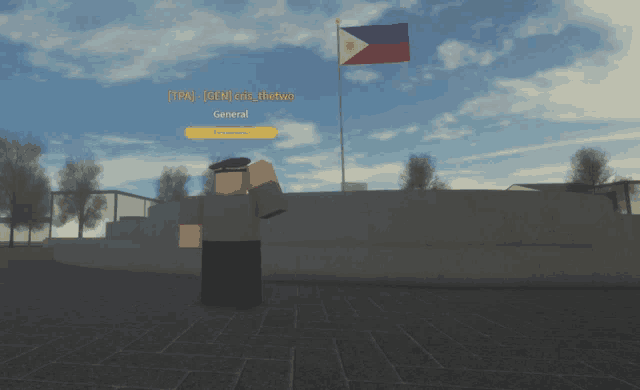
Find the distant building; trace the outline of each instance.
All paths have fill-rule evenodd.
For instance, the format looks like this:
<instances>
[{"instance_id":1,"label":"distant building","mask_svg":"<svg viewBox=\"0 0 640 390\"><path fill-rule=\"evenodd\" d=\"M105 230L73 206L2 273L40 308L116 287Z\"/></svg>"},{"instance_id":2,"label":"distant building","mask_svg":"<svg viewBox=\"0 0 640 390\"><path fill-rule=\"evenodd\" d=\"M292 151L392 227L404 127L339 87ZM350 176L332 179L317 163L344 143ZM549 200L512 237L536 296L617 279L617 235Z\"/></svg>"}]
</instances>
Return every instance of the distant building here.
<instances>
[{"instance_id":1,"label":"distant building","mask_svg":"<svg viewBox=\"0 0 640 390\"><path fill-rule=\"evenodd\" d=\"M104 236L109 236L111 227L114 221L118 222L124 217L124 224L130 224L134 221L142 220L148 216L149 208L160 203L157 199L149 198L117 190L98 190L91 193L103 195L107 198L107 207L103 214L103 218L106 231ZM48 238L52 238L52 232L53 228L50 223L50 217L46 217L47 226L40 230L32 231L32 243L41 243ZM9 242L10 236L9 218L4 214L0 213L0 246ZM26 242L28 239L28 231L20 232L14 230L14 242ZM99 229L86 229L82 235L86 238L94 238ZM58 207L53 198L60 195L61 191L52 191L53 195L51 205L55 213L59 212ZM72 237L77 237L77 229L74 229ZM56 229L59 233L64 227ZM77 224L77 218L72 218Z\"/></svg>"},{"instance_id":2,"label":"distant building","mask_svg":"<svg viewBox=\"0 0 640 390\"><path fill-rule=\"evenodd\" d=\"M345 182L344 185L344 191L350 192L359 191L367 191L367 183L361 183Z\"/></svg>"},{"instance_id":3,"label":"distant building","mask_svg":"<svg viewBox=\"0 0 640 390\"><path fill-rule=\"evenodd\" d=\"M612 201L614 209L624 214L640 214L640 181L630 180L624 180L617 182L604 184L595 186L595 195L606 196ZM589 194L594 192L594 187L586 184L562 183L544 183L540 184L515 184L510 186L506 191L531 191L554 192L571 192Z\"/></svg>"},{"instance_id":4,"label":"distant building","mask_svg":"<svg viewBox=\"0 0 640 390\"><path fill-rule=\"evenodd\" d=\"M515 184L506 189L509 191L537 191L558 192L569 192L586 193L593 190L593 186L581 184L559 183L544 183L540 184Z\"/></svg>"}]
</instances>

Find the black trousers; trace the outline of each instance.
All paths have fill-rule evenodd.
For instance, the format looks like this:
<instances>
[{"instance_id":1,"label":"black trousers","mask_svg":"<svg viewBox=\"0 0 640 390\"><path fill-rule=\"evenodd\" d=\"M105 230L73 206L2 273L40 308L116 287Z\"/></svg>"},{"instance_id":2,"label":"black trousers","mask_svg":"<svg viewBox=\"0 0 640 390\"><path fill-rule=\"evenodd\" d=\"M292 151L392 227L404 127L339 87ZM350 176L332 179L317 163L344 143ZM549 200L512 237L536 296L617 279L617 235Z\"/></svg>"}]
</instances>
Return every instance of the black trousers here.
<instances>
[{"instance_id":1,"label":"black trousers","mask_svg":"<svg viewBox=\"0 0 640 390\"><path fill-rule=\"evenodd\" d=\"M235 242L203 241L202 252L201 289L201 303L208 306L234 307L238 309L247 309L260 305L262 301L261 241L241 241Z\"/></svg>"}]
</instances>

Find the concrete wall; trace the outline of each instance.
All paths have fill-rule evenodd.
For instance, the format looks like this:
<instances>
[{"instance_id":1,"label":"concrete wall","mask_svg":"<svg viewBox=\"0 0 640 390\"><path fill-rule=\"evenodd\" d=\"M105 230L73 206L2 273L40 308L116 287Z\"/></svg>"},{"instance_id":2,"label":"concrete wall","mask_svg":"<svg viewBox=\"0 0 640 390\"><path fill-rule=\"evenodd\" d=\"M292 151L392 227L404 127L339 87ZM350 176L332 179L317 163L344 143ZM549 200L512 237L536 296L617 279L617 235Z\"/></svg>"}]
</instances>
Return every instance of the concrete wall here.
<instances>
[{"instance_id":1,"label":"concrete wall","mask_svg":"<svg viewBox=\"0 0 640 390\"><path fill-rule=\"evenodd\" d=\"M48 239L43 248L53 248L53 259L63 263L105 269L124 269L132 271L190 274L199 275L201 266L201 249L191 249L179 248L175 245L162 240L150 240L142 244L136 243L131 240L69 239Z\"/></svg>"},{"instance_id":2,"label":"concrete wall","mask_svg":"<svg viewBox=\"0 0 640 390\"><path fill-rule=\"evenodd\" d=\"M53 260L53 252L52 248L32 247L24 247L8 248L0 248L0 268L8 268L9 264L9 260L15 261L44 260Z\"/></svg>"},{"instance_id":3,"label":"concrete wall","mask_svg":"<svg viewBox=\"0 0 640 390\"><path fill-rule=\"evenodd\" d=\"M346 194L325 194L305 201L305 196L289 199L290 212L270 222L263 232L263 270L265 278L284 279L319 279L338 276L350 279L371 279L400 278L410 281L489 283L536 281L616 281L640 276L640 268L632 255L639 252L633 238L640 230L638 216L624 216L614 213L610 201L596 196L568 193L485 191L436 191L403 195L389 191L374 191L366 193Z\"/></svg>"},{"instance_id":4,"label":"concrete wall","mask_svg":"<svg viewBox=\"0 0 640 390\"><path fill-rule=\"evenodd\" d=\"M192 249L178 248L179 228L177 216L181 206L178 202L154 206L164 206L161 213L150 211L148 218L140 218L136 221L126 217L114 224L110 223L107 231L110 235L105 239L86 239L62 238L44 241L44 248L53 248L53 256L55 260L65 263L107 269L126 269L134 271L162 272L199 274L201 262L201 249Z\"/></svg>"},{"instance_id":5,"label":"concrete wall","mask_svg":"<svg viewBox=\"0 0 640 390\"><path fill-rule=\"evenodd\" d=\"M109 222L107 223L106 234L106 239L126 239L131 234L135 231L139 231L141 226L142 220L140 219L129 219L125 218L119 218L119 221L117 223Z\"/></svg>"},{"instance_id":6,"label":"concrete wall","mask_svg":"<svg viewBox=\"0 0 640 390\"><path fill-rule=\"evenodd\" d=\"M287 194L290 211L261 223L263 250L263 277L274 280L316 280L341 278L355 280L394 280L442 283L492 283L628 282L636 283L640 277L640 267L634 257L639 252L634 240L640 230L639 216L627 216L614 213L610 201L602 197L584 194L519 191L437 191L404 193L397 191L371 191L367 192ZM176 249L178 220L197 222L198 200L190 200L180 210L180 203L154 205L142 231L165 239L153 239L157 255L143 257L142 252L126 257L122 251L115 256L102 248L105 264L117 261L129 267L128 259L144 258L146 266L170 270L173 266L198 273L201 253L198 249ZM68 260L74 256L65 254Z\"/></svg>"}]
</instances>

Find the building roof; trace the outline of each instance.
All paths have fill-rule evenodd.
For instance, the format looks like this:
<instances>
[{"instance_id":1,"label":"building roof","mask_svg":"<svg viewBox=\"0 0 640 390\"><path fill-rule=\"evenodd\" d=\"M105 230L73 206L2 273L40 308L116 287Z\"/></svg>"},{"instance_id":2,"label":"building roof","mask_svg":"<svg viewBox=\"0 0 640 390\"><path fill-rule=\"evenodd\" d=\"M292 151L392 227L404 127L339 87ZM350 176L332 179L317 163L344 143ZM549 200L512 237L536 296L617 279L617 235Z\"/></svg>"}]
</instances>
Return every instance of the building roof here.
<instances>
[{"instance_id":1,"label":"building roof","mask_svg":"<svg viewBox=\"0 0 640 390\"><path fill-rule=\"evenodd\" d=\"M520 187L527 189L540 191L559 192L587 192L593 190L593 186L583 184L563 183L544 183L540 184L515 184L509 187L507 190L523 190Z\"/></svg>"},{"instance_id":2,"label":"building roof","mask_svg":"<svg viewBox=\"0 0 640 390\"><path fill-rule=\"evenodd\" d=\"M145 197L126 192L125 192L118 190L97 190L90 193L95 194L117 194L135 198L149 201L157 203L163 203L163 201L157 199ZM66 192L60 191L52 191L52 194L63 194Z\"/></svg>"},{"instance_id":3,"label":"building roof","mask_svg":"<svg viewBox=\"0 0 640 390\"><path fill-rule=\"evenodd\" d=\"M593 191L593 186L587 184L565 183L538 183L536 184L513 184L506 190L519 190L528 189L542 191L558 191L581 192ZM601 184L595 187L598 188L610 187L614 185L621 185L627 183L630 185L640 185L640 180L623 180L615 182Z\"/></svg>"},{"instance_id":4,"label":"building roof","mask_svg":"<svg viewBox=\"0 0 640 390\"><path fill-rule=\"evenodd\" d=\"M160 204L164 202L157 199L155 199L141 196L117 190L97 190L90 193L95 194L117 194L148 201ZM6 216L0 215L0 224L5 224L9 223L10 219ZM52 195L57 195L64 194L64 191L51 191ZM39 220L39 221L49 223L50 221L50 217L46 217Z\"/></svg>"}]
</instances>

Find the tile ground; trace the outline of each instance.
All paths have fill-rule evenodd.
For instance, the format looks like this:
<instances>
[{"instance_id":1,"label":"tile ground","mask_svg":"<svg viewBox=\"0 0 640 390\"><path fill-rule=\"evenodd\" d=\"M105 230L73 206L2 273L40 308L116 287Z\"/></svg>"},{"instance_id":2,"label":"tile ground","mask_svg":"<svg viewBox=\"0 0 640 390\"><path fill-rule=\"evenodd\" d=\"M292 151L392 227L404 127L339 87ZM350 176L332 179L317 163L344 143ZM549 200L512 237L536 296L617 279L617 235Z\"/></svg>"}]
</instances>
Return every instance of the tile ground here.
<instances>
[{"instance_id":1,"label":"tile ground","mask_svg":"<svg viewBox=\"0 0 640 390\"><path fill-rule=\"evenodd\" d=\"M457 289L368 286L364 284L305 284L265 283L263 305L246 311L206 307L197 303L200 281L195 277L96 270L49 262L22 262L0 270L0 382L0 389L407 389L640 389L640 369L639 290L577 290Z\"/></svg>"}]
</instances>

